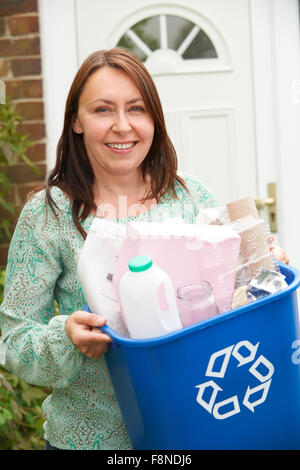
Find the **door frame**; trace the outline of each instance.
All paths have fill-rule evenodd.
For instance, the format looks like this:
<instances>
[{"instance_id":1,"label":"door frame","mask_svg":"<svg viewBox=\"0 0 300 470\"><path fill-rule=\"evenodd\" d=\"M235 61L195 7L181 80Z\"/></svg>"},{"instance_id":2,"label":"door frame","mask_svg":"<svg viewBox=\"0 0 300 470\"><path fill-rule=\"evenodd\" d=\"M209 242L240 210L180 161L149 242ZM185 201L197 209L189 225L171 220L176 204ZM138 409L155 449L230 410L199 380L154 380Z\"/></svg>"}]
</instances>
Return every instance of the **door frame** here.
<instances>
[{"instance_id":1,"label":"door frame","mask_svg":"<svg viewBox=\"0 0 300 470\"><path fill-rule=\"evenodd\" d=\"M267 183L276 181L277 197L278 243L286 249L291 260L292 265L300 268L300 253L298 240L300 231L300 218L298 214L296 205L300 197L300 186L299 182L300 166L300 141L299 137L300 115L300 42L299 9L298 0L250 0L251 27L253 54L253 75L255 106L256 137L257 173L257 187L259 192L258 196L267 197Z\"/></svg>"},{"instance_id":2,"label":"door frame","mask_svg":"<svg viewBox=\"0 0 300 470\"><path fill-rule=\"evenodd\" d=\"M56 160L56 149L58 141L62 132L65 104L68 92L79 65L78 56L76 7L75 0L38 0L38 6L40 27L42 72L43 81L44 106L46 129L46 161L47 171L52 169Z\"/></svg>"}]
</instances>

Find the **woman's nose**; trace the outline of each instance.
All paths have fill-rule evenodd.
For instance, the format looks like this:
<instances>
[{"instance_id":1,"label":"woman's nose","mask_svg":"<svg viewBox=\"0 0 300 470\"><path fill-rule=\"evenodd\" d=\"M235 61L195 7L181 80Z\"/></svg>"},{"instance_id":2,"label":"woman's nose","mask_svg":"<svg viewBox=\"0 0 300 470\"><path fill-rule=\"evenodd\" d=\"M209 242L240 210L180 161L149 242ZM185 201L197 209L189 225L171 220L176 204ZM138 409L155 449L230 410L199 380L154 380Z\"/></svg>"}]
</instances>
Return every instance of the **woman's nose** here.
<instances>
[{"instance_id":1,"label":"woman's nose","mask_svg":"<svg viewBox=\"0 0 300 470\"><path fill-rule=\"evenodd\" d=\"M122 112L123 113L116 113L114 122L112 127L114 131L121 133L127 132L131 130L131 126L127 116L126 113Z\"/></svg>"}]
</instances>

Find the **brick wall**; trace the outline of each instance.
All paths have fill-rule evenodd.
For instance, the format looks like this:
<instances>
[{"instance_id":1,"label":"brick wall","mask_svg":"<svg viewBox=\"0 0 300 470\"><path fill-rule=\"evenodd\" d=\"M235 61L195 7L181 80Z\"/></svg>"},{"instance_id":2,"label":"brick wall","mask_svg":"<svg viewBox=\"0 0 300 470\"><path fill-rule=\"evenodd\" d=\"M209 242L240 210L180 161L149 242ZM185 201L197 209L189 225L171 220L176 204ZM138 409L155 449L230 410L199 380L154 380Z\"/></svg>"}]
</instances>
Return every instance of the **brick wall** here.
<instances>
[{"instance_id":1,"label":"brick wall","mask_svg":"<svg viewBox=\"0 0 300 470\"><path fill-rule=\"evenodd\" d=\"M6 92L12 96L15 108L24 119L19 131L28 135L30 140L34 141L35 145L29 149L27 155L33 161L40 171L39 175L34 174L23 162L8 168L8 175L12 183L12 191L7 197L14 202L16 209L16 217L17 217L26 199L28 192L44 181L46 168L45 159L45 130L41 59L39 24L38 5L36 0L0 0L0 78L6 83ZM0 245L0 266L6 265L9 240L1 240ZM0 210L0 218L10 219L13 227L16 219L11 216L6 212Z\"/></svg>"}]
</instances>

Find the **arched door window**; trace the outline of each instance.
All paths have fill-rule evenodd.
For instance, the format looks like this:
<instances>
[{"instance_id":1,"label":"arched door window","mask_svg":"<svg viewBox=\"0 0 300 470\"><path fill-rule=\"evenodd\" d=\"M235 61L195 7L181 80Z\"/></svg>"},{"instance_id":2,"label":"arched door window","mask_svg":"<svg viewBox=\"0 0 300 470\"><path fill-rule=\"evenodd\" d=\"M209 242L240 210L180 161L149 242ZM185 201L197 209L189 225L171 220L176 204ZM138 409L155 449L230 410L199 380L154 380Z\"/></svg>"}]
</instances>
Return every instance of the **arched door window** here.
<instances>
[{"instance_id":1,"label":"arched door window","mask_svg":"<svg viewBox=\"0 0 300 470\"><path fill-rule=\"evenodd\" d=\"M142 20L138 22L128 29L119 40L117 45L129 49L144 62L148 60L153 53L160 50L171 50L175 52L179 58L185 61L201 59L217 59L218 55L213 43L206 33L198 25L187 19L179 16L171 15L155 15Z\"/></svg>"}]
</instances>

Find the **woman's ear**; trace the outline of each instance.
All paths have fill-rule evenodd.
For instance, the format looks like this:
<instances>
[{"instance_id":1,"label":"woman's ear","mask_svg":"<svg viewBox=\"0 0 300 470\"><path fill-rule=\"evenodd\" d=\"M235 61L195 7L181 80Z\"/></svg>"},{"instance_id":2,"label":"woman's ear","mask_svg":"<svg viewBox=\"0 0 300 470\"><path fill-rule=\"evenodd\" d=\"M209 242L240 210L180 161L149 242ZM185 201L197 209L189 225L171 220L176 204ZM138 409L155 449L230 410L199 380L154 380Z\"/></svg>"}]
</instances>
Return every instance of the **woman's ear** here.
<instances>
[{"instance_id":1,"label":"woman's ear","mask_svg":"<svg viewBox=\"0 0 300 470\"><path fill-rule=\"evenodd\" d=\"M74 132L79 134L83 133L83 131L80 124L78 117L77 116L73 122L72 127Z\"/></svg>"}]
</instances>

